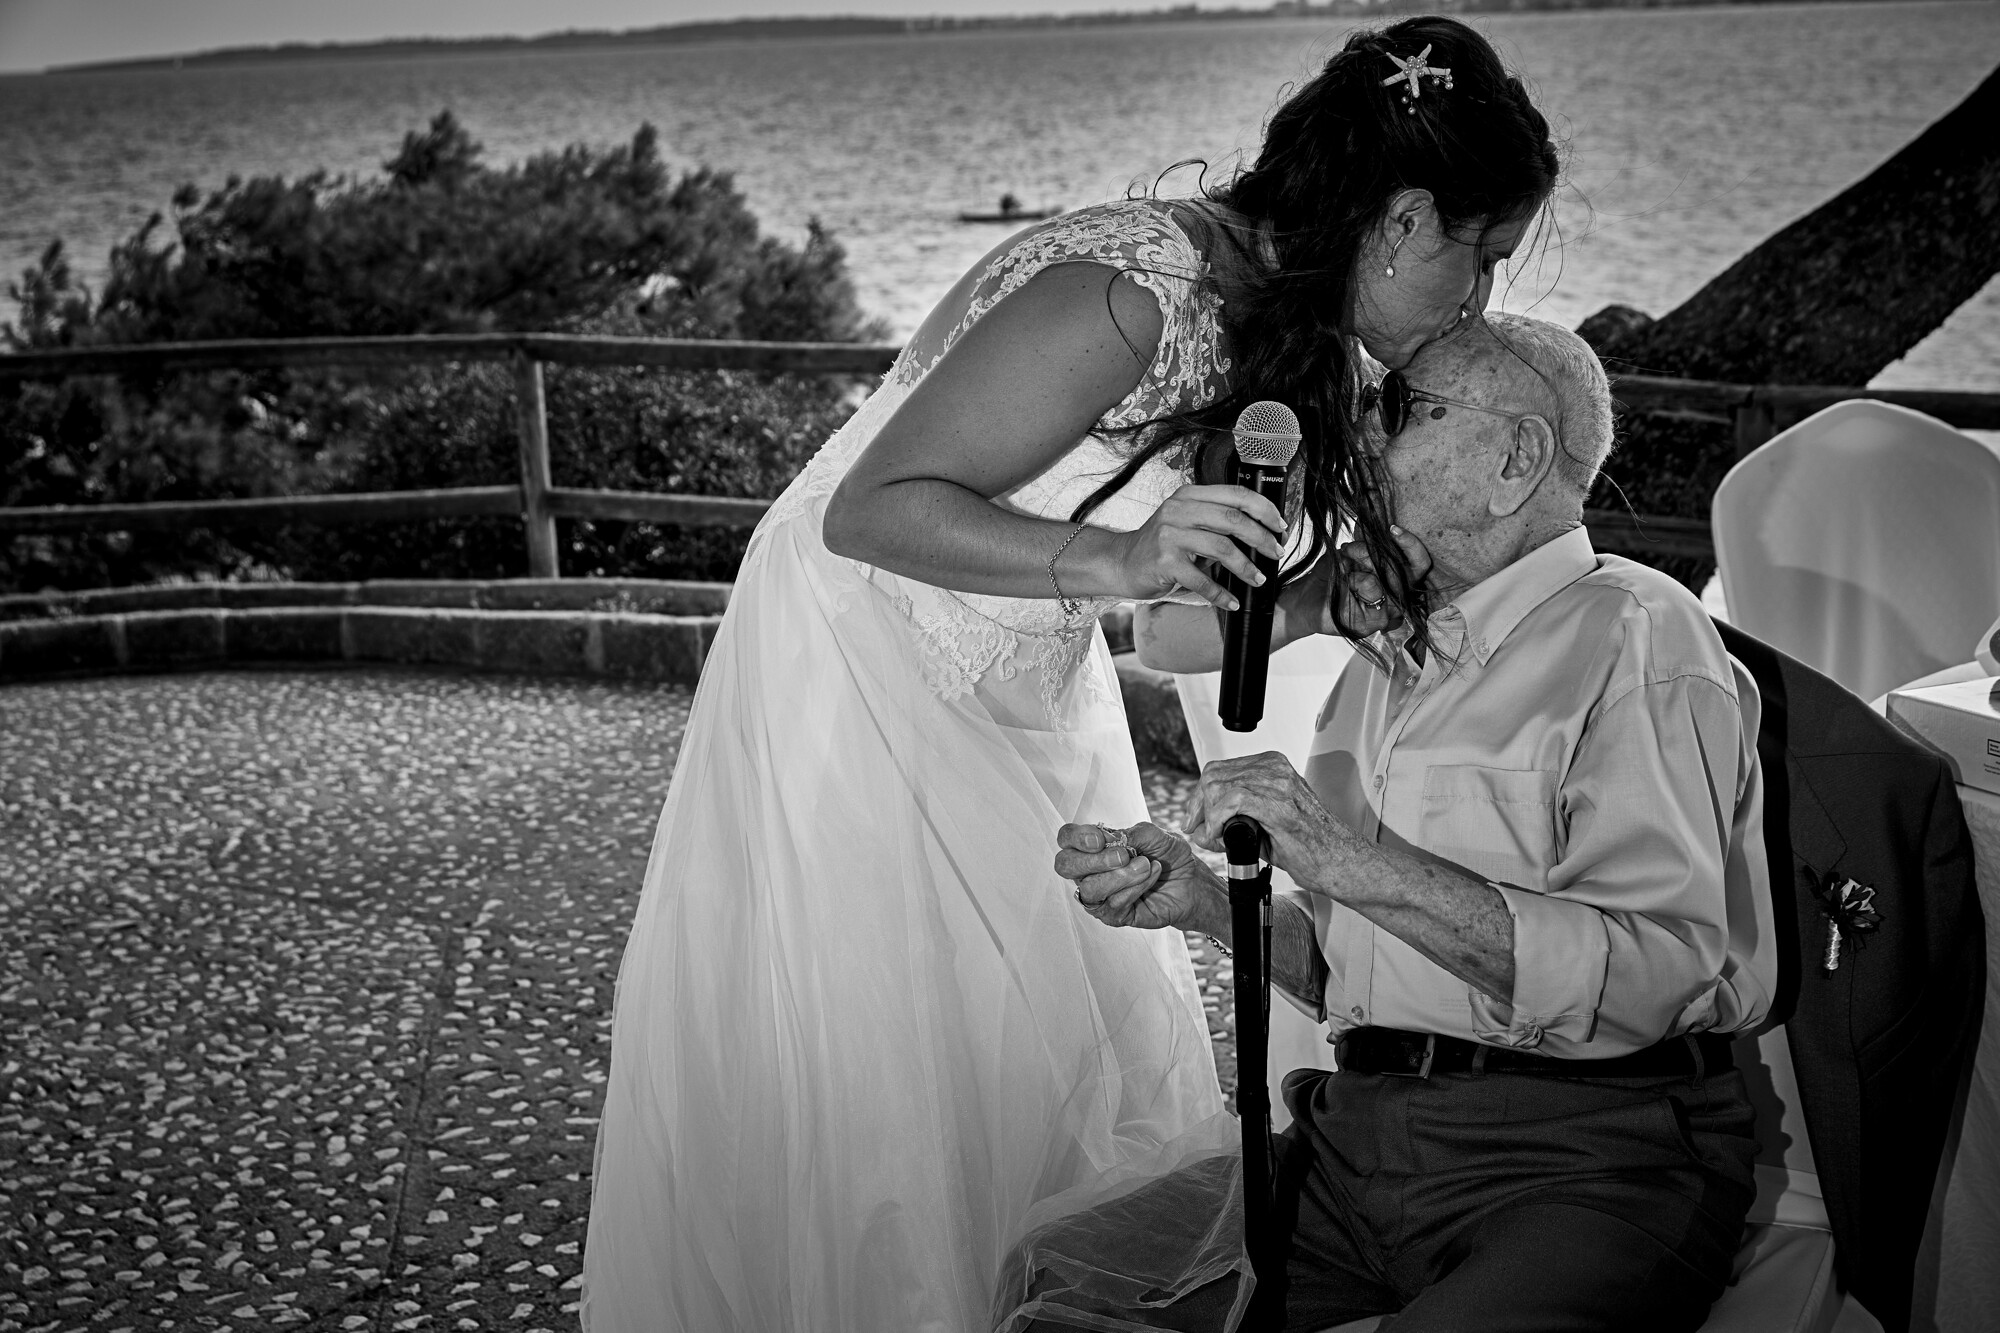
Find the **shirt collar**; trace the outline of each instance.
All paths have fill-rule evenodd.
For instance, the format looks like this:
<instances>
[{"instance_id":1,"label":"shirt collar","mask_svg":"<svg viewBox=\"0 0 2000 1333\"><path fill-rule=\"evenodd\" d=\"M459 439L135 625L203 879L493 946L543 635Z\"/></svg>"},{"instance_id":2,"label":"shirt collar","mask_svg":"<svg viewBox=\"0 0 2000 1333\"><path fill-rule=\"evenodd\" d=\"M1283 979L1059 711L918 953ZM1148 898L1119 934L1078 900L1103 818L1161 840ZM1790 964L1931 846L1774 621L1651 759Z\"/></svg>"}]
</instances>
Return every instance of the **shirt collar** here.
<instances>
[{"instance_id":1,"label":"shirt collar","mask_svg":"<svg viewBox=\"0 0 2000 1333\"><path fill-rule=\"evenodd\" d=\"M1465 643L1483 667L1497 648L1529 613L1562 589L1596 569L1596 556L1586 528L1579 525L1529 552L1459 595L1435 618L1461 621Z\"/></svg>"}]
</instances>

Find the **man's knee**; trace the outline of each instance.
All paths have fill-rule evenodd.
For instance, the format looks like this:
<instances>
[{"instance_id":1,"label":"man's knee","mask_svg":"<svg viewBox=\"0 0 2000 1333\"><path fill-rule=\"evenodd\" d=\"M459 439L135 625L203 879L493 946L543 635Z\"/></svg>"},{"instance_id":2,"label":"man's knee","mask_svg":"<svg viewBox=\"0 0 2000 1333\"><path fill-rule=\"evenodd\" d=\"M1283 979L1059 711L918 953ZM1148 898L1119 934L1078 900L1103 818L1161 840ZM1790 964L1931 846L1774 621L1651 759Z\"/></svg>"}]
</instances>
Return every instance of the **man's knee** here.
<instances>
[{"instance_id":1,"label":"man's knee","mask_svg":"<svg viewBox=\"0 0 2000 1333\"><path fill-rule=\"evenodd\" d=\"M1396 1333L1445 1333L1449 1330L1480 1330L1484 1333L1564 1333L1609 1328L1645 1333L1691 1333L1699 1327L1729 1278L1734 1239L1705 1233L1712 1228L1701 1222L1677 1244L1628 1218L1570 1201L1546 1201L1498 1210L1469 1229L1449 1270L1415 1297L1395 1321Z\"/></svg>"}]
</instances>

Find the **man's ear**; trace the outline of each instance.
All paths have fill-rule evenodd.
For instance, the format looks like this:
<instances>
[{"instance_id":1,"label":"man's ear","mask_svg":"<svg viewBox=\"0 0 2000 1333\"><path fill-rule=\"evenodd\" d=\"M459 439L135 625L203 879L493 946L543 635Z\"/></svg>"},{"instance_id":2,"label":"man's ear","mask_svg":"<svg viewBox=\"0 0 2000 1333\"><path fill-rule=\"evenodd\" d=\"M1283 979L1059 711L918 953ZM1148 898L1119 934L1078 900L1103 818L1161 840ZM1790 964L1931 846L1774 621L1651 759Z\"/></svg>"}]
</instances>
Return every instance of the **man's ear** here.
<instances>
[{"instance_id":1,"label":"man's ear","mask_svg":"<svg viewBox=\"0 0 2000 1333\"><path fill-rule=\"evenodd\" d=\"M1553 467L1559 444L1551 424L1541 415L1529 415L1517 420L1495 474L1489 494L1489 512L1498 518L1513 515L1535 494Z\"/></svg>"}]
</instances>

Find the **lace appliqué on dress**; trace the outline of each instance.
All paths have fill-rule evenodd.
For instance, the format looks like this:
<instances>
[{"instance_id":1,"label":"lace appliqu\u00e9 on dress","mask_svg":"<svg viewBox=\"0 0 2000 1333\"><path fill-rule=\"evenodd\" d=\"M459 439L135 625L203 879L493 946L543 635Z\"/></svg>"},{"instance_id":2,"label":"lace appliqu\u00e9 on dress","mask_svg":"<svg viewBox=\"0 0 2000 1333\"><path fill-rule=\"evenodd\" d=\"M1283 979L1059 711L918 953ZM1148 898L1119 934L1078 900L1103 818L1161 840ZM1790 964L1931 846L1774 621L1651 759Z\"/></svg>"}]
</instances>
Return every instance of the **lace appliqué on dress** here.
<instances>
[{"instance_id":1,"label":"lace appliqu\u00e9 on dress","mask_svg":"<svg viewBox=\"0 0 2000 1333\"><path fill-rule=\"evenodd\" d=\"M1164 204L1140 199L1077 211L1029 234L989 266L976 285L965 314L933 355L923 357L907 346L874 395L820 450L760 522L748 549L831 493L880 425L966 330L1045 267L1062 262L1093 262L1121 270L1157 297L1164 322L1156 356L1138 385L1099 421L1099 430L1133 425L1214 400L1231 365L1220 349L1220 298L1204 280L1208 266ZM964 697L990 672L1007 681L1026 668L1040 672L1039 693L1051 725L1061 728L1063 689L1091 647L1097 618L1118 599L1090 599L1075 616L1065 617L1055 600L968 595L905 581L915 596L896 595L897 606L908 616L927 682L944 699ZM1061 520L1089 490L1079 479L1109 476L1122 462L1119 450L1093 433L1041 475L1002 499L1015 510ZM1120 531L1136 529L1185 479L1178 468L1156 457L1092 518L1095 523ZM879 577L879 572L862 565L864 577Z\"/></svg>"},{"instance_id":2,"label":"lace appliqu\u00e9 on dress","mask_svg":"<svg viewBox=\"0 0 2000 1333\"><path fill-rule=\"evenodd\" d=\"M998 303L1050 265L1065 262L1094 262L1122 271L1159 298L1164 323L1157 353L1145 379L1099 423L1108 427L1128 426L1161 414L1162 405L1189 390L1211 385L1229 369L1219 347L1219 294L1201 284L1209 267L1165 206L1154 201L1138 200L1079 210L1031 233L991 264L976 285L965 315L932 357L921 359L907 350L888 374L890 384L912 385L923 377L964 333Z\"/></svg>"}]
</instances>

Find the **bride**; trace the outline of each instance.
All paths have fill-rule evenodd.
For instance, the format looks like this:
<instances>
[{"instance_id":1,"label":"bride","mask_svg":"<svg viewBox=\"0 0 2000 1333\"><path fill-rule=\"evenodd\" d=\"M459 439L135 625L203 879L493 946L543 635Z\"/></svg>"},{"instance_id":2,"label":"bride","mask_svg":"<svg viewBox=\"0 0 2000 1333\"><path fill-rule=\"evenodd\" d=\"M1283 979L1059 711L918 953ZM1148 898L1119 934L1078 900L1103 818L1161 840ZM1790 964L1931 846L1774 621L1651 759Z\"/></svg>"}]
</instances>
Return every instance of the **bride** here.
<instances>
[{"instance_id":1,"label":"bride","mask_svg":"<svg viewBox=\"0 0 2000 1333\"><path fill-rule=\"evenodd\" d=\"M1295 407L1305 428L1302 540L1285 595L1299 614L1327 620L1328 534L1366 484L1347 439L1357 340L1392 367L1485 300L1493 264L1546 197L1557 169L1544 122L1481 38L1456 21L1430 17L1357 36L1274 115L1256 164L1205 199L1104 204L1022 232L977 264L932 311L879 389L778 499L753 536L697 691L621 968L586 1250L583 1322L589 1333L968 1330L986 1326L998 1266L1032 1204L1155 1148L1221 1111L1206 1024L1179 934L1099 930L1049 869L1062 823L1138 824L1147 816L1115 675L1095 618L1118 600L1175 597L1229 606L1216 566L1255 576L1237 543L1276 554L1287 519L1253 492L1215 483L1230 424L1248 401L1273 398ZM1377 564L1401 555L1363 521Z\"/></svg>"}]
</instances>

